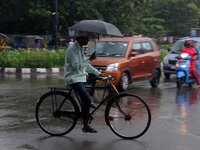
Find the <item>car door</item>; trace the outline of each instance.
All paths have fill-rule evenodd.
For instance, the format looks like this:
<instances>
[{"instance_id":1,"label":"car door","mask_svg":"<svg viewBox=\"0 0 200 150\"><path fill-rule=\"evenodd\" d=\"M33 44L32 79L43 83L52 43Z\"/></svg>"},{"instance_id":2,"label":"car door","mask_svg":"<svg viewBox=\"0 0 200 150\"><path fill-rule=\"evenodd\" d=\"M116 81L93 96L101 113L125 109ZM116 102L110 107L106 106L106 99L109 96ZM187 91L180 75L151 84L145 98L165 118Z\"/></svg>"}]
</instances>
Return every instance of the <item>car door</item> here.
<instances>
[{"instance_id":1,"label":"car door","mask_svg":"<svg viewBox=\"0 0 200 150\"><path fill-rule=\"evenodd\" d=\"M138 54L134 56L130 56L129 67L130 67L129 69L131 73L131 78L132 82L137 81L144 80L145 77L143 71L144 73L145 61L144 52L142 48L141 42L136 42L132 43L130 52L137 52Z\"/></svg>"},{"instance_id":2,"label":"car door","mask_svg":"<svg viewBox=\"0 0 200 150\"><path fill-rule=\"evenodd\" d=\"M141 43L143 51L144 51L145 63L143 65L145 66L143 66L144 68L143 75L144 73L147 78L151 76L154 70L156 65L155 63L155 59L156 59L154 55L155 55L154 53L154 49L150 41L142 41Z\"/></svg>"}]
</instances>

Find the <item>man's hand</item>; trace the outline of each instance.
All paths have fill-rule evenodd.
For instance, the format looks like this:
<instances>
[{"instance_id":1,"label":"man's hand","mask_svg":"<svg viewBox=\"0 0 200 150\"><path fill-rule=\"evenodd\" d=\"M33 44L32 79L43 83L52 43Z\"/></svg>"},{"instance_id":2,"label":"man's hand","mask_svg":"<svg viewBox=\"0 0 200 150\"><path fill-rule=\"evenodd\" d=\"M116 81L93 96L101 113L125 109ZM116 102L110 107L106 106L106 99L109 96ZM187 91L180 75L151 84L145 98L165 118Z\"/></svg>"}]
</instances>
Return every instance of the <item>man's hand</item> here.
<instances>
[{"instance_id":1,"label":"man's hand","mask_svg":"<svg viewBox=\"0 0 200 150\"><path fill-rule=\"evenodd\" d=\"M101 77L107 77L108 75L109 74L101 73L98 75Z\"/></svg>"},{"instance_id":2,"label":"man's hand","mask_svg":"<svg viewBox=\"0 0 200 150\"><path fill-rule=\"evenodd\" d=\"M95 50L91 56L90 56L89 60L92 61L96 59L96 52Z\"/></svg>"}]
</instances>

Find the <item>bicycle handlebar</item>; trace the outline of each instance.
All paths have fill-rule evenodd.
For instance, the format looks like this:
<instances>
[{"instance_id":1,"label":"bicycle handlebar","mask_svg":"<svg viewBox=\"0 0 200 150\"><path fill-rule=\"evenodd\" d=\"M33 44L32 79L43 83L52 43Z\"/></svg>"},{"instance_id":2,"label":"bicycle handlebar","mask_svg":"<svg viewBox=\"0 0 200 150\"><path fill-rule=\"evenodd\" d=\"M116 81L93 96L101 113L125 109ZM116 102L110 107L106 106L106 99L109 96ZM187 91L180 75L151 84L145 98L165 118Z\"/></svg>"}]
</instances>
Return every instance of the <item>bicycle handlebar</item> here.
<instances>
[{"instance_id":1,"label":"bicycle handlebar","mask_svg":"<svg viewBox=\"0 0 200 150\"><path fill-rule=\"evenodd\" d=\"M99 79L106 80L109 78L113 77L112 76L108 74L107 73L105 77L99 76L98 77Z\"/></svg>"}]
</instances>

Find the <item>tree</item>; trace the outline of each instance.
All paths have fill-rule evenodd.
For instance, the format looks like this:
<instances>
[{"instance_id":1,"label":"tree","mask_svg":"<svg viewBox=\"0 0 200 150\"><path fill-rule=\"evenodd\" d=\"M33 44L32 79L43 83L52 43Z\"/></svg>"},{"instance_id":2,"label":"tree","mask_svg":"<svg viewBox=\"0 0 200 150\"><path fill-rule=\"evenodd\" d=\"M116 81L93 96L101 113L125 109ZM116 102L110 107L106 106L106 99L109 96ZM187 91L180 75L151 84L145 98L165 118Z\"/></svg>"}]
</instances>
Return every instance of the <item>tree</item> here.
<instances>
[{"instance_id":1,"label":"tree","mask_svg":"<svg viewBox=\"0 0 200 150\"><path fill-rule=\"evenodd\" d=\"M69 4L70 3L63 0L59 0L59 14L60 12L59 19L59 23L61 24L65 31L63 32L67 31L67 27L71 26L77 21L89 19L97 19L111 23L118 27L121 32L126 33L135 33L135 28L137 24L134 21L137 16L138 15L132 11L141 5L145 4L147 2L144 0L100 0L102 1L96 0L83 0L85 1L80 0L76 0Z\"/></svg>"},{"instance_id":2,"label":"tree","mask_svg":"<svg viewBox=\"0 0 200 150\"><path fill-rule=\"evenodd\" d=\"M58 8L58 21L59 31L62 36L67 36L69 26L70 27L78 21L86 19L99 19L114 24L122 33L135 34L142 34L146 36L153 36L153 37L165 35L186 36L190 34L190 28L199 27L200 23L200 4L199 0L126 0L78 0L57 0ZM55 11L55 0L1 0L0 11L1 20L0 31L6 34L54 34L54 16L52 15Z\"/></svg>"},{"instance_id":3,"label":"tree","mask_svg":"<svg viewBox=\"0 0 200 150\"><path fill-rule=\"evenodd\" d=\"M8 34L45 34L51 31L48 30L51 29L52 23L51 25L52 19L50 15L51 12L47 10L49 8L46 4L44 0L29 0L31 1L23 0L1 0L0 10L1 10L0 14L2 23L0 25L0 30L5 33Z\"/></svg>"},{"instance_id":4,"label":"tree","mask_svg":"<svg viewBox=\"0 0 200 150\"><path fill-rule=\"evenodd\" d=\"M166 1L160 0L153 0L152 3L152 9L154 13L152 15L157 18L163 19L166 21L162 23L162 25L168 32L169 30L168 35L171 36L186 36L190 35L190 31L192 27L198 27L199 25L200 11L194 3L188 3L187 1L183 0L164 0Z\"/></svg>"},{"instance_id":5,"label":"tree","mask_svg":"<svg viewBox=\"0 0 200 150\"><path fill-rule=\"evenodd\" d=\"M142 5L146 4L146 0L93 0L61 0L57 0L58 4L58 12L60 31L61 34L66 35L69 27L73 25L77 21L88 19L99 19L113 24L119 28L121 32L128 33L135 33L135 31L137 24L135 20L140 12L134 11L135 10ZM54 19L51 15L55 10L55 0L48 0L50 1L42 0L11 0L7 1L5 0L1 0L0 10L1 10L0 14L2 18L1 20L4 24L0 24L0 30L4 31L4 33L11 34L15 33L18 34L47 34L53 32L53 19Z\"/></svg>"}]
</instances>

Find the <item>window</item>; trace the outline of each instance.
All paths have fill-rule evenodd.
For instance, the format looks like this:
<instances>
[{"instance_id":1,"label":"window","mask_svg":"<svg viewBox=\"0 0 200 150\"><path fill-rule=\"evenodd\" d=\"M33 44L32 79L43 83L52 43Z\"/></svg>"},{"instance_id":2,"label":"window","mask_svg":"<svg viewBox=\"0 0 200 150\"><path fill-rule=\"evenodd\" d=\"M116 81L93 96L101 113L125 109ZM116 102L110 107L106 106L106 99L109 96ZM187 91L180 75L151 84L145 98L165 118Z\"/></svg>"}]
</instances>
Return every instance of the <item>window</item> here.
<instances>
[{"instance_id":1,"label":"window","mask_svg":"<svg viewBox=\"0 0 200 150\"><path fill-rule=\"evenodd\" d=\"M132 52L138 52L138 54L143 54L142 47L140 43L133 43L131 49Z\"/></svg>"},{"instance_id":2,"label":"window","mask_svg":"<svg viewBox=\"0 0 200 150\"><path fill-rule=\"evenodd\" d=\"M97 56L108 57L125 57L125 55L127 50L128 44L127 42L118 42L100 41L101 42L97 42L96 45L93 46L87 54L87 56L90 56L95 50L97 54Z\"/></svg>"},{"instance_id":3,"label":"window","mask_svg":"<svg viewBox=\"0 0 200 150\"><path fill-rule=\"evenodd\" d=\"M153 52L153 49L150 42L143 42L142 45L143 49L145 53Z\"/></svg>"}]
</instances>

